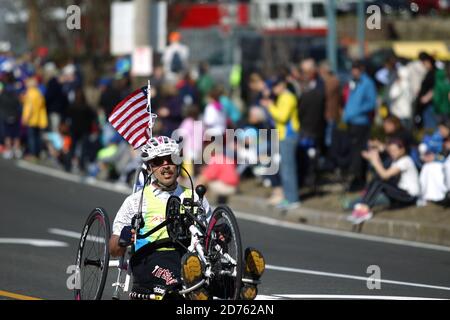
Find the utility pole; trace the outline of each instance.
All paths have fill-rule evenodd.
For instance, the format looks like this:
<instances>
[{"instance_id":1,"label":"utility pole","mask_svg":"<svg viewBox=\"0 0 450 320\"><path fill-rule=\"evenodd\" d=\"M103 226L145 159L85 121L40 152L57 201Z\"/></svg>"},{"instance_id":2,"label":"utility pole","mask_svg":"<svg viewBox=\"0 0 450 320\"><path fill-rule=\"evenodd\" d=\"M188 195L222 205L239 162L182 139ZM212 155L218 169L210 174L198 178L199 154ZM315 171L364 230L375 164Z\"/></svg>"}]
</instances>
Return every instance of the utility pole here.
<instances>
[{"instance_id":1,"label":"utility pole","mask_svg":"<svg viewBox=\"0 0 450 320\"><path fill-rule=\"evenodd\" d=\"M327 13L328 26L327 31L327 58L329 62L331 70L336 73L337 69L337 39L336 16L336 0L328 0Z\"/></svg>"},{"instance_id":2,"label":"utility pole","mask_svg":"<svg viewBox=\"0 0 450 320\"><path fill-rule=\"evenodd\" d=\"M28 45L31 50L35 50L38 46L42 45L42 36L40 30L40 24L39 7L37 2L33 1L28 1L27 6L29 18L27 24L27 35Z\"/></svg>"},{"instance_id":3,"label":"utility pole","mask_svg":"<svg viewBox=\"0 0 450 320\"><path fill-rule=\"evenodd\" d=\"M359 59L363 59L365 55L365 30L366 26L364 4L364 0L358 0L357 9L357 34L359 53Z\"/></svg>"},{"instance_id":4,"label":"utility pole","mask_svg":"<svg viewBox=\"0 0 450 320\"><path fill-rule=\"evenodd\" d=\"M134 0L135 6L135 47L150 45L150 4L151 0Z\"/></svg>"},{"instance_id":5,"label":"utility pole","mask_svg":"<svg viewBox=\"0 0 450 320\"><path fill-rule=\"evenodd\" d=\"M135 10L134 33L135 31L134 48L137 48L146 46L150 46L150 20L151 0L134 0ZM137 76L133 79L135 83L133 85L135 88L145 82L146 84L144 77L139 77Z\"/></svg>"}]
</instances>

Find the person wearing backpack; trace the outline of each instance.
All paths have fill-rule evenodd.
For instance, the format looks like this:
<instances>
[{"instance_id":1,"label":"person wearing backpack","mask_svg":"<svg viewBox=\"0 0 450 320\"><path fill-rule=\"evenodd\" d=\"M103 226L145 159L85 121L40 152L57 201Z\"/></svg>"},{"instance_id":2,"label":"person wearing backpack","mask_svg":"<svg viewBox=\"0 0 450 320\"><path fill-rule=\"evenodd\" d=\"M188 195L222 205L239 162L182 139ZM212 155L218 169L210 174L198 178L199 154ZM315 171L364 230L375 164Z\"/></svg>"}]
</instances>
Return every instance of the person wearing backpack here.
<instances>
[{"instance_id":1,"label":"person wearing backpack","mask_svg":"<svg viewBox=\"0 0 450 320\"><path fill-rule=\"evenodd\" d=\"M162 60L163 62L167 82L176 83L178 76L184 72L187 68L188 61L189 57L189 48L185 45L181 43L181 36L179 32L172 32L169 36L169 40L170 44L166 48L163 54Z\"/></svg>"}]
</instances>

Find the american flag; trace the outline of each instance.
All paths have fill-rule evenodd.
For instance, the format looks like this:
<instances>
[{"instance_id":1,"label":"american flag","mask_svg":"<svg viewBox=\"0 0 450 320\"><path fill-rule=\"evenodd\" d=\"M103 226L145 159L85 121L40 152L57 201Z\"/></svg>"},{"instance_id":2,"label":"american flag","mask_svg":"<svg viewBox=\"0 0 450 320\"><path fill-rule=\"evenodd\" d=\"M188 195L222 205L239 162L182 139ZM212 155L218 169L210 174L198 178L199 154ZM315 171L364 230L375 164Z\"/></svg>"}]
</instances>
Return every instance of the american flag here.
<instances>
[{"instance_id":1,"label":"american flag","mask_svg":"<svg viewBox=\"0 0 450 320\"><path fill-rule=\"evenodd\" d=\"M150 136L149 129L150 112L147 108L147 87L143 87L133 92L129 95L116 106L109 117L108 120L111 124L126 141L136 149L143 145L147 141Z\"/></svg>"}]
</instances>

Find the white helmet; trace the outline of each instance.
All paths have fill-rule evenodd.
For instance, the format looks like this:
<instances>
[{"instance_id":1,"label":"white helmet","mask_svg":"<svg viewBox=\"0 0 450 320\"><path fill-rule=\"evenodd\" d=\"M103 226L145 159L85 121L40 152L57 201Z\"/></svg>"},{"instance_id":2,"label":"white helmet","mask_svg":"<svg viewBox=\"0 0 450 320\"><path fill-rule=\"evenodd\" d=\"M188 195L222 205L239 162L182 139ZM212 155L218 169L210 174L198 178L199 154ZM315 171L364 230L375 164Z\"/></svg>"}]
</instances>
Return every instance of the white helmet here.
<instances>
[{"instance_id":1,"label":"white helmet","mask_svg":"<svg viewBox=\"0 0 450 320\"><path fill-rule=\"evenodd\" d=\"M161 136L157 137L154 137L148 140L145 145L141 146L141 157L144 162L151 160L157 157L161 157L169 155L175 155L179 156L180 152L179 145L175 140L170 138L166 136Z\"/></svg>"}]
</instances>

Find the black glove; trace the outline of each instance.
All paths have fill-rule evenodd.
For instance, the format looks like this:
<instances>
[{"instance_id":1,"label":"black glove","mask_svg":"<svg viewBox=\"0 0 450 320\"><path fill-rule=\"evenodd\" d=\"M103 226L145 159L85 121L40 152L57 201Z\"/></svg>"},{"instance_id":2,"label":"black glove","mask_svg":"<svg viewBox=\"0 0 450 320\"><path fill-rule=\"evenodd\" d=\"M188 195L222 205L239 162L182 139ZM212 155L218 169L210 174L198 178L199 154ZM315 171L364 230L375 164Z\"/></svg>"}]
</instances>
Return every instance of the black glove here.
<instances>
[{"instance_id":1,"label":"black glove","mask_svg":"<svg viewBox=\"0 0 450 320\"><path fill-rule=\"evenodd\" d=\"M119 246L122 247L126 247L132 244L131 238L132 236L132 231L131 233L132 227L133 226L126 226L122 228L121 234L119 240Z\"/></svg>"}]
</instances>

